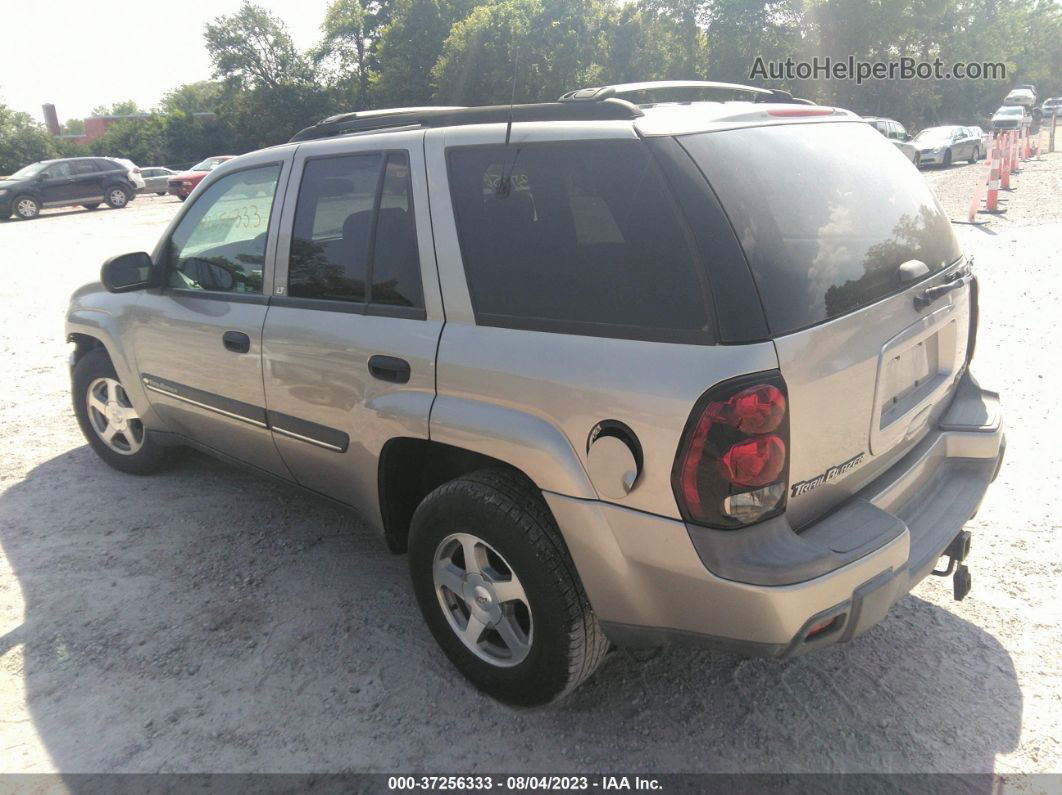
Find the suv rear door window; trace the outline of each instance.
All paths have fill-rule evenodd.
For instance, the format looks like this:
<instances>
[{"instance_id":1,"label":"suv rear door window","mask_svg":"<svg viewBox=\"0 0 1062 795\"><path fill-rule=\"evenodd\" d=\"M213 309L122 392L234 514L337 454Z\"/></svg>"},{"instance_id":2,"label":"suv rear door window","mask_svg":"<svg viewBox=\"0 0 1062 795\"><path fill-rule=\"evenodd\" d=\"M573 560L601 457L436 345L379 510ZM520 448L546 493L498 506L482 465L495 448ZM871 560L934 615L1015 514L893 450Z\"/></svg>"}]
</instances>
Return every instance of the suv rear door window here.
<instances>
[{"instance_id":1,"label":"suv rear door window","mask_svg":"<svg viewBox=\"0 0 1062 795\"><path fill-rule=\"evenodd\" d=\"M772 334L779 335L811 326L858 309L912 286L900 282L898 269L906 260L921 260L933 274L959 258L960 251L949 220L922 177L902 159L883 155L881 138L863 123L817 123L768 126L682 136L678 139L704 172L727 212L749 260Z\"/></svg>"},{"instance_id":2,"label":"suv rear door window","mask_svg":"<svg viewBox=\"0 0 1062 795\"><path fill-rule=\"evenodd\" d=\"M294 220L289 267L288 296L295 298L309 298L392 306L423 307L410 186L408 158L402 153L370 153L308 160L304 168Z\"/></svg>"},{"instance_id":3,"label":"suv rear door window","mask_svg":"<svg viewBox=\"0 0 1062 795\"><path fill-rule=\"evenodd\" d=\"M630 338L706 341L709 327L708 304L703 275L673 201L644 144L636 141L594 141L557 144L497 145L456 148L449 152L450 183L465 270L478 324Z\"/></svg>"}]
</instances>

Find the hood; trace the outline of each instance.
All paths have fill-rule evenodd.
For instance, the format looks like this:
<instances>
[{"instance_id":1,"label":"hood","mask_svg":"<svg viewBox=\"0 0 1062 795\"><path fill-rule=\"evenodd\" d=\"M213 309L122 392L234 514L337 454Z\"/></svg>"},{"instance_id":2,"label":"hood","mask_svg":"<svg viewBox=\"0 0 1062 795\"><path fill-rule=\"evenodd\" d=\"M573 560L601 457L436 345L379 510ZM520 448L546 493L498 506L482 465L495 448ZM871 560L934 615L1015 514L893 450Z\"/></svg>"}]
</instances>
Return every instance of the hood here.
<instances>
[{"instance_id":1,"label":"hood","mask_svg":"<svg viewBox=\"0 0 1062 795\"><path fill-rule=\"evenodd\" d=\"M947 142L911 142L914 147L920 152L946 148L950 144Z\"/></svg>"},{"instance_id":2,"label":"hood","mask_svg":"<svg viewBox=\"0 0 1062 795\"><path fill-rule=\"evenodd\" d=\"M169 175L166 179L185 179L200 180L210 172L204 171L184 171L177 174Z\"/></svg>"},{"instance_id":3,"label":"hood","mask_svg":"<svg viewBox=\"0 0 1062 795\"><path fill-rule=\"evenodd\" d=\"M0 189L3 189L19 185L24 184L24 180L0 179Z\"/></svg>"}]
</instances>

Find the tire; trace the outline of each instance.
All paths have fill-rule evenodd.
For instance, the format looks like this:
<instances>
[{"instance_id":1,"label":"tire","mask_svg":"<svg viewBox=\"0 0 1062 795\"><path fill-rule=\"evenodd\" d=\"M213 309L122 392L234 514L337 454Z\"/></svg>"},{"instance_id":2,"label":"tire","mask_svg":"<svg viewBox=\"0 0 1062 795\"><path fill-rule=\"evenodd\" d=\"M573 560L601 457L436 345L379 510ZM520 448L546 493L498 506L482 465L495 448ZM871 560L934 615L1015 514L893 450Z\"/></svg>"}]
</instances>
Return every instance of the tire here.
<instances>
[{"instance_id":1,"label":"tire","mask_svg":"<svg viewBox=\"0 0 1062 795\"><path fill-rule=\"evenodd\" d=\"M602 661L610 646L596 619L554 519L537 489L520 473L491 469L475 472L439 486L420 503L412 519L409 543L409 564L414 591L422 613L436 641L458 670L479 689L508 705L536 706L561 698L588 678ZM470 624L474 609L488 621L476 636L476 652L459 636L461 621ZM476 597L471 601L445 586L445 579ZM479 563L469 568L464 553L471 543ZM438 565L449 573L436 575ZM505 635L521 642L506 642ZM521 597L505 599L515 592Z\"/></svg>"},{"instance_id":2,"label":"tire","mask_svg":"<svg viewBox=\"0 0 1062 795\"><path fill-rule=\"evenodd\" d=\"M90 204L82 204L81 206L87 210L97 210L101 203L92 203Z\"/></svg>"},{"instance_id":3,"label":"tire","mask_svg":"<svg viewBox=\"0 0 1062 795\"><path fill-rule=\"evenodd\" d=\"M163 447L148 436L140 419L124 391L105 349L97 348L84 355L74 368L72 383L73 406L80 428L90 446L103 461L115 469L129 474L140 475L152 474L170 465L176 457L177 449L170 447ZM98 405L106 398L103 411L90 406L90 389ZM107 442L105 432L114 426L118 428Z\"/></svg>"},{"instance_id":4,"label":"tire","mask_svg":"<svg viewBox=\"0 0 1062 795\"><path fill-rule=\"evenodd\" d=\"M187 196L179 195L178 198L181 202L184 202L187 198Z\"/></svg>"},{"instance_id":5,"label":"tire","mask_svg":"<svg viewBox=\"0 0 1062 795\"><path fill-rule=\"evenodd\" d=\"M981 155L979 147L975 147L969 161L967 161L971 164L975 164L981 159Z\"/></svg>"},{"instance_id":6,"label":"tire","mask_svg":"<svg viewBox=\"0 0 1062 795\"><path fill-rule=\"evenodd\" d=\"M39 216L41 209L40 202L31 196L25 195L15 196L11 203L12 213L15 218L19 220L33 220Z\"/></svg>"},{"instance_id":7,"label":"tire","mask_svg":"<svg viewBox=\"0 0 1062 795\"><path fill-rule=\"evenodd\" d=\"M111 185L105 192L104 201L113 209L121 209L127 206L132 197L128 189L119 185Z\"/></svg>"},{"instance_id":8,"label":"tire","mask_svg":"<svg viewBox=\"0 0 1062 795\"><path fill-rule=\"evenodd\" d=\"M943 168L949 168L952 163L952 154L950 148L945 154L943 160Z\"/></svg>"},{"instance_id":9,"label":"tire","mask_svg":"<svg viewBox=\"0 0 1062 795\"><path fill-rule=\"evenodd\" d=\"M167 195L166 191L162 191L160 192L156 192L156 195L161 196L165 196Z\"/></svg>"}]
</instances>

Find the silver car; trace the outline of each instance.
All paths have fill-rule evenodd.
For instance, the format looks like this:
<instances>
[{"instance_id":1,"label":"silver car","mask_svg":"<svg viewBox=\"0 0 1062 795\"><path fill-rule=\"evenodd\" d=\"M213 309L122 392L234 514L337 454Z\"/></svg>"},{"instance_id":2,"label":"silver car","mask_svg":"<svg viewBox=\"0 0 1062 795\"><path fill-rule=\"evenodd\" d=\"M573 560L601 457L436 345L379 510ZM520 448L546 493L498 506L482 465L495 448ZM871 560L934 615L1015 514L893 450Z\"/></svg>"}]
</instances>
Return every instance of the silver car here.
<instances>
[{"instance_id":1,"label":"silver car","mask_svg":"<svg viewBox=\"0 0 1062 795\"><path fill-rule=\"evenodd\" d=\"M917 166L919 162L917 148L911 143L912 139L902 124L894 120L878 117L862 117L880 133L890 140L899 151L909 160Z\"/></svg>"},{"instance_id":2,"label":"silver car","mask_svg":"<svg viewBox=\"0 0 1062 795\"><path fill-rule=\"evenodd\" d=\"M177 172L164 167L148 167L140 169L140 173L146 185L137 192L143 193L155 193L161 196L166 195L168 187L168 179L179 172Z\"/></svg>"},{"instance_id":3,"label":"silver car","mask_svg":"<svg viewBox=\"0 0 1062 795\"><path fill-rule=\"evenodd\" d=\"M407 552L413 590L430 631L458 670L494 697L515 704L543 704L570 691L595 671L611 645L650 646L683 642L782 659L860 637L939 564L958 600L970 589L968 522L997 472L1004 452L999 396L982 388L969 370L976 333L977 282L943 211L922 178L892 153L891 145L853 113L816 106L738 102L633 105L609 87L535 105L343 115L310 127L288 144L241 156L213 170L164 232L154 252L116 256L72 298L67 318L75 415L91 447L110 466L136 475L159 471L188 445L298 485L356 509L396 553Z\"/></svg>"},{"instance_id":4,"label":"silver car","mask_svg":"<svg viewBox=\"0 0 1062 795\"><path fill-rule=\"evenodd\" d=\"M913 143L918 152L918 162L919 166L940 165L946 168L961 160L966 160L970 163L976 163L981 157L984 151L984 144L981 135L971 128L959 126L943 126L923 129L914 139Z\"/></svg>"}]
</instances>

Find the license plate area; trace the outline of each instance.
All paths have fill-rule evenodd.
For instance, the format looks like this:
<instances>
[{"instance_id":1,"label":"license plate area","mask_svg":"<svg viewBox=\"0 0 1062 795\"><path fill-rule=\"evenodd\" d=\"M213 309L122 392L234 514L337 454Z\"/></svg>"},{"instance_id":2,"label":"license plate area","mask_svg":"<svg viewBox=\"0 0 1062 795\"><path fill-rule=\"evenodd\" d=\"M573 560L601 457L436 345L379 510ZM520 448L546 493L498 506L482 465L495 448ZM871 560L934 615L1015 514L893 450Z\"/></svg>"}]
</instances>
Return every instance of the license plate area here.
<instances>
[{"instance_id":1,"label":"license plate area","mask_svg":"<svg viewBox=\"0 0 1062 795\"><path fill-rule=\"evenodd\" d=\"M942 398L954 380L958 366L958 318L953 305L948 305L920 319L884 345L879 358L873 420L870 435L871 452L876 455L889 449L920 430L929 418L930 408Z\"/></svg>"}]
</instances>

